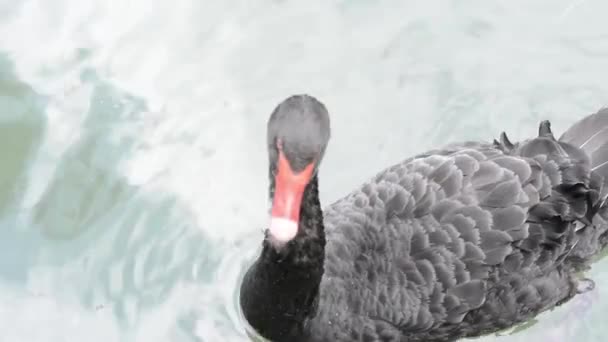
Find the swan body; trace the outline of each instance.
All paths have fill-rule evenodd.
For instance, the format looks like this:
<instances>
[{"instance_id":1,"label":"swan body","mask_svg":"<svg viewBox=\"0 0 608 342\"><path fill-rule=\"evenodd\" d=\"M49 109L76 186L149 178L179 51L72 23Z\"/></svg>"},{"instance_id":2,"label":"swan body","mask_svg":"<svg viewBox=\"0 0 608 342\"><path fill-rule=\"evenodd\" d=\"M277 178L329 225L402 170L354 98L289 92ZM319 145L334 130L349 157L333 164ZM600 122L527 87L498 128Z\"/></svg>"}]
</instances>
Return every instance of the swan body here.
<instances>
[{"instance_id":1,"label":"swan body","mask_svg":"<svg viewBox=\"0 0 608 342\"><path fill-rule=\"evenodd\" d=\"M456 143L409 158L380 172L360 187L322 210L318 195L319 178L317 172L330 136L328 113L323 104L309 95L296 95L282 102L272 114L268 126L270 196L273 202L270 225L264 238L260 256L248 271L241 286L240 302L246 320L262 336L272 341L328 342L332 341L375 342L452 341L462 337L477 336L510 327L569 300L581 288L575 273L589 267L589 261L607 244L608 144L608 110L602 110L578 122L557 139L553 135L548 121L541 122L537 137L513 144L503 132L498 141Z\"/></svg>"}]
</instances>

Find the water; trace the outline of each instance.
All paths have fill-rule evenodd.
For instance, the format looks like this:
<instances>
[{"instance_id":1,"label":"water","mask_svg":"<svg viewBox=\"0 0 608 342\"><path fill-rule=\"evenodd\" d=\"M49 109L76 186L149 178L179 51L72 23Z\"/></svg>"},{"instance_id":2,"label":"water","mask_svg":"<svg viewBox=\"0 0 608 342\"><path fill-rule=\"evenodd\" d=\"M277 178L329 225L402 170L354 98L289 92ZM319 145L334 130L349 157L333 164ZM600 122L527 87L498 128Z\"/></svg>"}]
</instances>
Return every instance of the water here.
<instances>
[{"instance_id":1,"label":"water","mask_svg":"<svg viewBox=\"0 0 608 342\"><path fill-rule=\"evenodd\" d=\"M319 97L331 111L333 134L321 171L322 202L330 204L387 165L449 141L493 138L505 129L514 140L535 134L539 120L549 118L559 133L578 118L608 104L608 28L605 23L608 3L598 0L558 0L495 2L476 0L388 1L198 1L188 0L158 1L4 0L0 4L0 341L248 341L236 302L239 277L256 253L267 217L265 123L274 105L291 94L306 92ZM599 260L588 274L597 282L597 289L502 337L487 336L477 341L603 341L608 333L604 320L608 305L608 260Z\"/></svg>"}]
</instances>

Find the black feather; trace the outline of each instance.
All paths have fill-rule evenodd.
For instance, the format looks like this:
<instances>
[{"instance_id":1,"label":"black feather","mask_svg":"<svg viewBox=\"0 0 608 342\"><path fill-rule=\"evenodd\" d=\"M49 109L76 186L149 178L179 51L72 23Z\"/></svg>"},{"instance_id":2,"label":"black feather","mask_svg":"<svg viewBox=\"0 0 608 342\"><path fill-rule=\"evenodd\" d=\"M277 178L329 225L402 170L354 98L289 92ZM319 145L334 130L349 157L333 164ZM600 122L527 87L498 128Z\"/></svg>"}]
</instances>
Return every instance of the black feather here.
<instances>
[{"instance_id":1,"label":"black feather","mask_svg":"<svg viewBox=\"0 0 608 342\"><path fill-rule=\"evenodd\" d=\"M338 341L449 341L499 330L530 319L539 313L567 300L574 294L574 274L605 246L607 234L608 154L608 108L575 123L556 141L548 121L540 122L537 137L514 143L504 133L492 143L469 142L454 144L410 158L379 173L363 186L328 207L320 214L316 179L305 191L300 224L302 231L284 250L278 252L266 245L256 265L248 273L241 295L245 315L254 328L275 341L315 342Z\"/></svg>"}]
</instances>

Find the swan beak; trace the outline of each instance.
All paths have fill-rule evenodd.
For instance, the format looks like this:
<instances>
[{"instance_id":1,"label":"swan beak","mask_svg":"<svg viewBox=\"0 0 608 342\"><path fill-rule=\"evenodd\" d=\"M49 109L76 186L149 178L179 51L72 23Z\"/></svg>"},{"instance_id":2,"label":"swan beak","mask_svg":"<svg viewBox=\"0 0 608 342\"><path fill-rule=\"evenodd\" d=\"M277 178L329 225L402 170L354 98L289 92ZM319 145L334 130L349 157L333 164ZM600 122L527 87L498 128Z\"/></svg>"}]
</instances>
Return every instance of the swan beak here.
<instances>
[{"instance_id":1,"label":"swan beak","mask_svg":"<svg viewBox=\"0 0 608 342\"><path fill-rule=\"evenodd\" d=\"M285 243L293 239L297 235L299 218L302 199L305 188L312 176L314 167L314 162L309 163L301 172L294 172L289 162L281 150L280 150L277 167L277 172L275 178L275 190L273 200L269 230L272 239L280 243Z\"/></svg>"}]
</instances>

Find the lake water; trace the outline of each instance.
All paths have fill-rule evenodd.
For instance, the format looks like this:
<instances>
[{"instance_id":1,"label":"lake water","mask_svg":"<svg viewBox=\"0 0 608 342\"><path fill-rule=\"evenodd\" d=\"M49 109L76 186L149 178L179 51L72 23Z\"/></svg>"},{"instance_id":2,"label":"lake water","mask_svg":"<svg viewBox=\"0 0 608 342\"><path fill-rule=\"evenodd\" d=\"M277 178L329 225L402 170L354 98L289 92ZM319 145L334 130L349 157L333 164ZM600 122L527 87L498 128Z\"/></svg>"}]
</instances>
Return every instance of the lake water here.
<instances>
[{"instance_id":1,"label":"lake water","mask_svg":"<svg viewBox=\"0 0 608 342\"><path fill-rule=\"evenodd\" d=\"M268 212L265 123L273 107L293 93L310 93L325 102L331 113L333 135L321 171L322 200L326 205L349 192L378 171L409 156L454 140L493 139L506 130L513 140L536 134L539 120L550 119L558 133L579 118L608 104L608 2L595 0L484 1L480 0L380 1L176 0L170 1L0 0L0 341L179 341L248 341L236 304L239 277L257 253ZM608 259L598 261L588 275L596 281L596 289L504 336L486 336L477 341L604 341L608 335Z\"/></svg>"}]
</instances>

